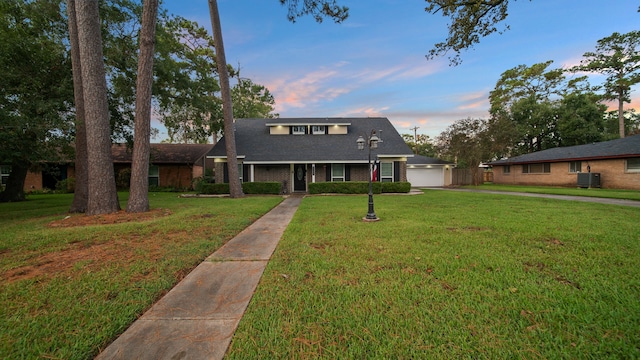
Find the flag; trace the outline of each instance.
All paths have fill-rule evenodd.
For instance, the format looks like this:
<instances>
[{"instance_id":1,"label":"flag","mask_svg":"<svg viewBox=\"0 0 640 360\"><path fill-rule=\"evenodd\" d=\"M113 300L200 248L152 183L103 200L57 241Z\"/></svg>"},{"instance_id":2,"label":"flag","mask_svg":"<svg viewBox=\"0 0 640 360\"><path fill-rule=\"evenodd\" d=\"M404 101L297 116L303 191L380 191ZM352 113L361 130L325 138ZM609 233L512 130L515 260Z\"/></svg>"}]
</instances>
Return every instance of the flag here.
<instances>
[{"instance_id":1,"label":"flag","mask_svg":"<svg viewBox=\"0 0 640 360\"><path fill-rule=\"evenodd\" d=\"M374 161L373 166L372 172L371 177L372 175L372 181L374 182L378 181L378 177L379 161Z\"/></svg>"}]
</instances>

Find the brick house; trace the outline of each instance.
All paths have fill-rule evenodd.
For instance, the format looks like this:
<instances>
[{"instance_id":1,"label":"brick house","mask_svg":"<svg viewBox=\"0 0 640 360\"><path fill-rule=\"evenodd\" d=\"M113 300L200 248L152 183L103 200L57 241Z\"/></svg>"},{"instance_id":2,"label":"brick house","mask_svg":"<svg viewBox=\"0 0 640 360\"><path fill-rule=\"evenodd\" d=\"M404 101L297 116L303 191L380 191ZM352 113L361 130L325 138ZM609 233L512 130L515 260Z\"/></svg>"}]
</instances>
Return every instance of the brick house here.
<instances>
[{"instance_id":1,"label":"brick house","mask_svg":"<svg viewBox=\"0 0 640 360\"><path fill-rule=\"evenodd\" d=\"M371 157L379 168L379 180L385 182L407 182L407 159L413 156L412 152L387 118L377 117L375 118L288 118L266 119L238 119L235 123L235 135L240 177L243 182L281 182L284 192L307 192L309 183L333 181L368 181L370 174L368 164L368 149L358 151L357 140L361 135L366 139L374 129L381 140L377 149L372 150ZM216 183L228 182L228 176L225 146L224 136L206 156L214 160Z\"/></svg>"},{"instance_id":2,"label":"brick house","mask_svg":"<svg viewBox=\"0 0 640 360\"><path fill-rule=\"evenodd\" d=\"M206 159L205 155L215 146L211 144L173 144L157 143L155 144L150 144L150 153L149 186L170 187L178 189L187 189L191 188L193 179L201 177L205 174L205 169L213 169L213 162ZM112 147L112 152L116 177L123 171L130 171L132 162L132 149L123 144L114 144Z\"/></svg>"},{"instance_id":3,"label":"brick house","mask_svg":"<svg viewBox=\"0 0 640 360\"><path fill-rule=\"evenodd\" d=\"M149 185L164 187L171 187L179 189L186 189L191 188L193 179L204 176L206 169L213 169L213 161L204 156L213 148L213 144L150 144L150 156ZM28 172L25 180L24 191L27 192L47 189L55 190L56 182L75 177L75 170L72 162L55 164L48 163L42 165L42 170ZM120 172L131 170L132 154L132 149L123 144L113 144L112 153L116 178ZM0 181L5 184L10 172L10 166L0 166Z\"/></svg>"},{"instance_id":4,"label":"brick house","mask_svg":"<svg viewBox=\"0 0 640 360\"><path fill-rule=\"evenodd\" d=\"M633 135L625 138L590 144L567 147L554 148L489 163L494 169L493 183L499 184L559 186L573 187L578 186L579 173L591 173L597 176L600 188L635 189L640 190L640 135Z\"/></svg>"}]
</instances>

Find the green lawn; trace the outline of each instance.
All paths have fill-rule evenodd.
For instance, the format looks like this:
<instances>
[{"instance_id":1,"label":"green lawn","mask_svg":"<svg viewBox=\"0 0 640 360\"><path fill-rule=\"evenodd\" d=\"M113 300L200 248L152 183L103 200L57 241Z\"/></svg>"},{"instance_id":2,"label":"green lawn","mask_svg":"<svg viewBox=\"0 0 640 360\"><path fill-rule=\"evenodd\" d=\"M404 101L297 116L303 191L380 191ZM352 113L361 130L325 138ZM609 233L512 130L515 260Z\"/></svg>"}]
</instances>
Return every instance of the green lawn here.
<instances>
[{"instance_id":1,"label":"green lawn","mask_svg":"<svg viewBox=\"0 0 640 360\"><path fill-rule=\"evenodd\" d=\"M375 200L379 223L364 223L360 220L366 212L366 197L357 196L305 198L267 267L257 291L233 339L228 359L266 358L449 359L521 358L525 359L640 358L640 208L500 195L435 191L416 196L377 196Z\"/></svg>"},{"instance_id":2,"label":"green lawn","mask_svg":"<svg viewBox=\"0 0 640 360\"><path fill-rule=\"evenodd\" d=\"M249 197L241 199L216 198L180 198L174 193L150 193L150 201L153 212L149 218L132 222L76 227L49 227L50 222L64 219L73 195L32 195L27 202L0 204L0 272L2 276L0 284L0 359L91 359L122 332L140 315L193 268L225 242L280 202L281 197ZM121 197L124 207L127 194L123 193ZM106 215L96 218L104 221Z\"/></svg>"},{"instance_id":3,"label":"green lawn","mask_svg":"<svg viewBox=\"0 0 640 360\"><path fill-rule=\"evenodd\" d=\"M579 196L608 198L621 199L636 200L640 201L640 191L636 190L607 189L593 188L590 189L582 188L552 187L548 186L528 186L512 185L485 184L477 186L463 186L463 188L482 190L495 191L520 192L533 193Z\"/></svg>"}]
</instances>

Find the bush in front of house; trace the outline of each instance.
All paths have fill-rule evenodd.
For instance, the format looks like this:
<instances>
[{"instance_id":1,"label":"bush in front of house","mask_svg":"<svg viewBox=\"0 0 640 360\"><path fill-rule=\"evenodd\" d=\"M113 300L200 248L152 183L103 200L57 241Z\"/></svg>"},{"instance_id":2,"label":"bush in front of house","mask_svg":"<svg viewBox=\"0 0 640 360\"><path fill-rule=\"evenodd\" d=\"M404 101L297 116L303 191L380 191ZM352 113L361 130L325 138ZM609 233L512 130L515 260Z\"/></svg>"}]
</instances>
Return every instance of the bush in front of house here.
<instances>
[{"instance_id":1,"label":"bush in front of house","mask_svg":"<svg viewBox=\"0 0 640 360\"><path fill-rule=\"evenodd\" d=\"M339 194L368 194L369 186L368 182L324 182L322 183L313 183L309 184L309 190L310 194L336 193ZM374 182L372 185L372 190L374 194L387 193L407 193L410 191L411 187L410 183L406 182Z\"/></svg>"},{"instance_id":2,"label":"bush in front of house","mask_svg":"<svg viewBox=\"0 0 640 360\"><path fill-rule=\"evenodd\" d=\"M273 194L275 195L280 194L281 186L280 182L248 182L242 184L243 192L246 194ZM202 194L229 194L229 183L200 183L198 186L197 193Z\"/></svg>"},{"instance_id":3,"label":"bush in front of house","mask_svg":"<svg viewBox=\"0 0 640 360\"><path fill-rule=\"evenodd\" d=\"M276 195L280 194L281 188L281 184L278 182L247 182L242 184L243 192L246 194L271 194Z\"/></svg>"}]
</instances>

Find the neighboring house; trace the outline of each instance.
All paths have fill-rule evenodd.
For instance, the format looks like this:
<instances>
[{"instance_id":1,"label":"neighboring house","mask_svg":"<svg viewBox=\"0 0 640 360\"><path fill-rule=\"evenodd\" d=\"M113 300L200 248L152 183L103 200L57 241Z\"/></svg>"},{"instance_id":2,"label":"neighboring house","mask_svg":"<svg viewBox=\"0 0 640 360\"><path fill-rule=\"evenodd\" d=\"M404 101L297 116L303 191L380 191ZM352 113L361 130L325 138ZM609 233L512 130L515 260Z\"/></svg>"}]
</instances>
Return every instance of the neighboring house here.
<instances>
[{"instance_id":1,"label":"neighboring house","mask_svg":"<svg viewBox=\"0 0 640 360\"><path fill-rule=\"evenodd\" d=\"M357 140L362 135L366 140L374 129L381 140L377 149L372 149L371 158L380 162L379 168L380 182L407 182L407 159L413 156L412 152L387 118L376 118L287 118L265 119L239 119L235 121L235 137L240 177L243 182L262 182L273 181L282 183L283 192L307 192L309 183L335 181L368 181L370 174L368 166L368 148L358 151ZM224 136L207 156L215 161L216 183L228 182L228 176Z\"/></svg>"},{"instance_id":2,"label":"neighboring house","mask_svg":"<svg viewBox=\"0 0 640 360\"><path fill-rule=\"evenodd\" d=\"M640 190L640 135L633 135L625 138L590 144L567 147L554 148L489 163L494 169L493 183L500 184L536 185L561 186L578 186L578 173L589 173L598 174L599 185L603 188L634 189Z\"/></svg>"},{"instance_id":3,"label":"neighboring house","mask_svg":"<svg viewBox=\"0 0 640 360\"><path fill-rule=\"evenodd\" d=\"M442 160L434 158L418 155L408 159L407 164L407 178L413 187L440 187L452 185L452 170L455 166L455 164Z\"/></svg>"},{"instance_id":4,"label":"neighboring house","mask_svg":"<svg viewBox=\"0 0 640 360\"><path fill-rule=\"evenodd\" d=\"M213 169L213 161L205 159L205 155L213 148L213 144L150 144L150 153L149 184L153 186L178 188L182 189L191 188L193 179L201 177L205 174L205 169ZM53 190L58 182L75 176L75 171L73 163L64 163L60 164L43 164L43 170L27 172L24 188L25 192L42 190L46 188ZM131 168L132 156L132 149L123 144L113 144L112 152L116 177L124 170ZM0 169L0 180L3 187L9 175L10 167L2 165Z\"/></svg>"},{"instance_id":5,"label":"neighboring house","mask_svg":"<svg viewBox=\"0 0 640 360\"><path fill-rule=\"evenodd\" d=\"M207 162L205 155L215 146L211 144L169 144L162 143L158 144L150 144L149 186L168 187L183 189L191 188L193 179L201 177L205 174L205 169L213 169L213 162L209 160ZM132 161L132 149L124 144L114 144L112 147L112 152L116 177L124 170L130 170Z\"/></svg>"}]
</instances>

